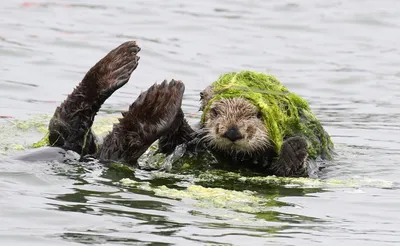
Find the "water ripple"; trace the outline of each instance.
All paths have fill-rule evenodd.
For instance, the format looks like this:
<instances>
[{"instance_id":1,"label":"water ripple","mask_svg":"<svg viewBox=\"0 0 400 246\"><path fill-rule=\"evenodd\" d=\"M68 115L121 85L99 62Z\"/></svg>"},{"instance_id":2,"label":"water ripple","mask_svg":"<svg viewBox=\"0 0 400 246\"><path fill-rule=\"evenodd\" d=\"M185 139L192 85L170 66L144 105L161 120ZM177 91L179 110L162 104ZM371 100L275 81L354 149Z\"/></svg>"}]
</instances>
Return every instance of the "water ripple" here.
<instances>
[{"instance_id":1,"label":"water ripple","mask_svg":"<svg viewBox=\"0 0 400 246\"><path fill-rule=\"evenodd\" d=\"M193 2L173 1L99 1L95 3L77 0L4 2L0 2L0 72L0 110L1 124L9 124L9 116L18 119L41 113L50 115L83 77L86 71L112 48L127 40L137 40L142 48L140 64L129 82L107 101L99 115L118 114L126 109L140 93L153 83L168 79L181 79L186 86L183 108L191 121L198 120L199 92L225 72L248 69L271 73L291 89L306 99L333 138L337 154L333 164L323 170L322 177L326 180L334 179L397 181L400 176L400 117L399 50L396 32L400 22L400 9L396 0L337 1L244 1L233 0ZM199 208L196 198L175 199L157 196L152 189L165 185L175 189L185 189L188 183L153 179L151 173L138 171L128 176L146 186L128 188L114 183L127 176L106 171L102 168L46 163L29 164L0 161L0 240L1 244L58 245L105 244L110 245L144 244L152 245L246 245L301 245L305 244L398 245L400 241L398 226L398 189L373 187L325 188L268 187L257 191L257 197L273 197L272 202L259 213L244 212L229 208L220 208L213 204ZM5 130L0 133L0 138L10 138L5 142L19 141L26 146L42 136L31 130L15 136Z\"/></svg>"}]
</instances>

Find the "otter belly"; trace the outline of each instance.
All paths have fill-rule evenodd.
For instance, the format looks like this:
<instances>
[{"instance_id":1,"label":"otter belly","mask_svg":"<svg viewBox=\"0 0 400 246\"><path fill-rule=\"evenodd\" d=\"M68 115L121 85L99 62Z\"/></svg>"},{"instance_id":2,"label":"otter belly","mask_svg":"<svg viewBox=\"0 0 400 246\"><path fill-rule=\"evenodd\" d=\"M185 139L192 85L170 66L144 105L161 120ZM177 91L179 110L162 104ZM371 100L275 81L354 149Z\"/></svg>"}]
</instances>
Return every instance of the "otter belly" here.
<instances>
[{"instance_id":1,"label":"otter belly","mask_svg":"<svg viewBox=\"0 0 400 246\"><path fill-rule=\"evenodd\" d=\"M79 161L80 157L80 155L74 151L66 150L56 147L44 147L32 150L31 150L23 154L16 156L10 158L10 159L23 161L30 162L43 161L41 162L53 161L64 162Z\"/></svg>"}]
</instances>

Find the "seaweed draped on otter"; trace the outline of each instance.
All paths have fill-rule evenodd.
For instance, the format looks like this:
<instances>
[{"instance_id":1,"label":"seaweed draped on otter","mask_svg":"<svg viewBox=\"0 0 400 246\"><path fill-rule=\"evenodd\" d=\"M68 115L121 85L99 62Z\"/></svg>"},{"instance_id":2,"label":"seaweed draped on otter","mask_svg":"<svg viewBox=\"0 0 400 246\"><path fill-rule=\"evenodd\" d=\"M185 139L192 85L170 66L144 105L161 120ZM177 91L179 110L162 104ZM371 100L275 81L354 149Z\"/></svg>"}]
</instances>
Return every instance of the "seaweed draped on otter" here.
<instances>
[{"instance_id":1,"label":"seaweed draped on otter","mask_svg":"<svg viewBox=\"0 0 400 246\"><path fill-rule=\"evenodd\" d=\"M229 98L241 97L247 99L261 111L263 121L268 131L269 138L278 154L285 139L292 136L301 136L305 137L308 143L308 153L309 157L314 159L320 156L325 159L331 159L331 151L333 148L333 144L329 136L316 117L311 111L307 101L299 96L291 92L284 86L273 76L261 73L250 71L228 73L220 76L211 86L213 90L213 97L205 106L203 110L202 123L204 122L206 114L214 100Z\"/></svg>"}]
</instances>

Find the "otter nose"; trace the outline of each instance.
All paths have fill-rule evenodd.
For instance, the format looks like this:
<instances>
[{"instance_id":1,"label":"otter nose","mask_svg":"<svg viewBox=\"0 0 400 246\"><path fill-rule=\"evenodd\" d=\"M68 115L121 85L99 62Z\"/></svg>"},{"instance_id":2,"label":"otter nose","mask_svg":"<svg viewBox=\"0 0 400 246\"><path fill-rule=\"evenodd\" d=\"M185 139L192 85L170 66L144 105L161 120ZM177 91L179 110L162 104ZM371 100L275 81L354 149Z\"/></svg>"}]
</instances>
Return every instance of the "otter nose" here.
<instances>
[{"instance_id":1,"label":"otter nose","mask_svg":"<svg viewBox=\"0 0 400 246\"><path fill-rule=\"evenodd\" d=\"M236 127L232 127L230 128L225 132L223 136L234 142L235 141L243 138L243 137L240 133L238 129Z\"/></svg>"}]
</instances>

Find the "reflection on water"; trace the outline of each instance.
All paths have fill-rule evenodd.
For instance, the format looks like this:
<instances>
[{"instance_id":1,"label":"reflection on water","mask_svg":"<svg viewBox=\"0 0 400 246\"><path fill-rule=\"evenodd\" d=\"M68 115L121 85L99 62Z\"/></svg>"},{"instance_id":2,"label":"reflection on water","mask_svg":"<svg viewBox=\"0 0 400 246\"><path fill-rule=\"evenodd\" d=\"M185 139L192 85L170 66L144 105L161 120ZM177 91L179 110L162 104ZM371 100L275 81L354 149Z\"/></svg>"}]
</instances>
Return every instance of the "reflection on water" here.
<instances>
[{"instance_id":1,"label":"reflection on water","mask_svg":"<svg viewBox=\"0 0 400 246\"><path fill-rule=\"evenodd\" d=\"M128 245L136 244L163 245L305 245L313 244L334 245L398 245L400 241L398 191L400 148L400 115L399 50L397 42L400 9L396 0L375 1L369 0L361 1L237 1L233 0L193 2L173 1L99 1L95 3L72 0L43 1L35 2L4 1L0 3L0 128L0 156L12 154L40 139L42 134L30 128L41 128L37 125L13 125L18 131L10 130L16 119L31 119L41 114L51 115L56 107L82 78L87 69L112 48L129 39L137 40L142 48L140 65L128 84L109 99L102 109L100 116L125 110L140 92L156 81L173 78L182 80L187 85L183 105L187 114L198 112L198 92L224 72L246 69L253 69L275 75L290 89L305 97L332 137L338 154L333 164L322 171L322 181L275 183L226 175L204 180L191 176L167 176L157 173L137 170L131 171L105 168L97 164L29 163L0 160L0 242L5 245L79 245L83 244Z\"/></svg>"},{"instance_id":2,"label":"reflection on water","mask_svg":"<svg viewBox=\"0 0 400 246\"><path fill-rule=\"evenodd\" d=\"M228 190L211 188L212 193L218 192L219 197L205 193L199 196L193 207L182 208L188 213L180 219L177 206L180 202L178 192L186 189L182 186L174 191L176 183L172 184L170 192L157 192L158 187L166 181L155 178L148 182L140 179L140 174L135 176L126 172L113 169L104 169L100 176L94 177L98 182L88 182L82 179L81 167L76 168L80 176L67 175L63 172L58 174L76 181L74 187L69 193L61 194L50 199L55 201L47 203L55 209L65 212L81 213L109 218L119 225L117 228L129 227L131 233L155 234L161 238L166 237L164 242L169 241L168 237L176 237L183 231L195 225L206 230L213 229L227 230L225 229L242 230L234 233L226 233L236 235L244 235L261 238L282 232L291 228L290 224L296 224L307 223L306 229L311 229L327 222L321 219L307 216L271 210L275 207L296 206L295 204L280 202L275 199L281 196L303 196L309 193L322 192L322 189L287 188L276 186L269 187L265 193L257 193L245 195ZM69 240L85 243L114 242L121 243L138 241L133 237L122 237L118 229L99 227L102 229L89 229L84 232L76 233L63 233L62 237ZM114 184L122 179L122 177L134 179L135 186L123 186ZM250 203L253 207L262 205L262 209L256 212L243 210L249 208L241 205L240 201L244 203ZM186 239L201 242L216 242L212 238L206 240ZM236 187L241 190L240 184L237 180ZM209 203L199 204L207 200L215 205ZM96 174L90 172L82 176ZM192 231L193 235L197 235L196 231ZM237 196L229 197L232 193Z\"/></svg>"}]
</instances>

